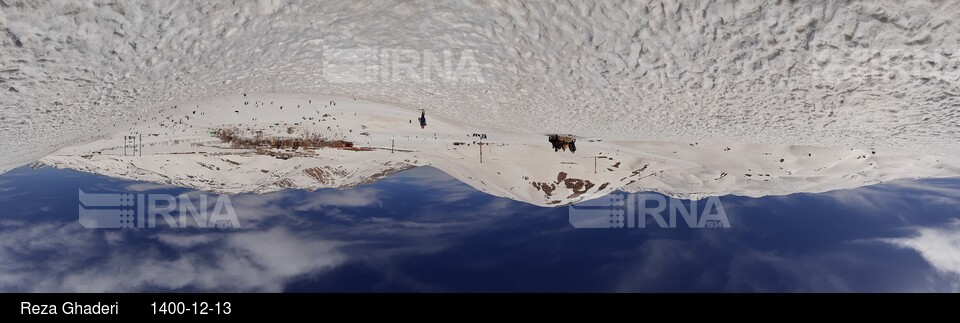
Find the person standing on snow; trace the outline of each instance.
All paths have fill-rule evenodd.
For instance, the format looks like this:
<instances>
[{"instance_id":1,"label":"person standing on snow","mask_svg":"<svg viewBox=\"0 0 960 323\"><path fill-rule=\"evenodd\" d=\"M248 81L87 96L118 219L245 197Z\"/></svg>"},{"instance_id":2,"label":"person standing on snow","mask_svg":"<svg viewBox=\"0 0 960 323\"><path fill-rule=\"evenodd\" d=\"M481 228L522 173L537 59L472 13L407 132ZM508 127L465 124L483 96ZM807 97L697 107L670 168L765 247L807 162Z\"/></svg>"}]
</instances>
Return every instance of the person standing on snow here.
<instances>
[{"instance_id":1,"label":"person standing on snow","mask_svg":"<svg viewBox=\"0 0 960 323\"><path fill-rule=\"evenodd\" d=\"M426 124L425 113L424 109L420 109L421 113L421 115L419 119L418 119L420 123L422 129L425 128Z\"/></svg>"}]
</instances>

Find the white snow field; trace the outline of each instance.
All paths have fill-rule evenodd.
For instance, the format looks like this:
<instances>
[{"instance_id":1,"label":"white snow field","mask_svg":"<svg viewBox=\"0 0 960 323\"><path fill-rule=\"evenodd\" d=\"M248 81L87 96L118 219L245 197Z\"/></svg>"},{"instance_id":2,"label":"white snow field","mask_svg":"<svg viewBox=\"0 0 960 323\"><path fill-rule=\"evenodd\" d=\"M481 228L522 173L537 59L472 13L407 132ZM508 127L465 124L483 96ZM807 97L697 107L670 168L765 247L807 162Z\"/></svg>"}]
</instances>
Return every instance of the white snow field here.
<instances>
[{"instance_id":1,"label":"white snow field","mask_svg":"<svg viewBox=\"0 0 960 323\"><path fill-rule=\"evenodd\" d=\"M424 107L434 120L448 122L453 129L504 134L503 143L521 144L526 140L546 144L545 133L567 133L604 142L593 147L583 142L576 158L603 150L628 149L638 141L646 142L633 156L652 151L662 160L676 148L679 162L692 163L707 170L658 188L665 190L768 194L772 189L749 186L755 181L711 188L697 181L727 170L719 165L753 159L754 153L780 154L793 163L806 151L798 147L818 147L841 161L867 154L852 166L821 161L797 166L811 172L820 167L834 167L830 178L856 177L824 187L840 188L905 177L956 176L960 147L960 81L957 60L960 2L954 1L368 1L68 1L0 0L0 172L35 161L60 149L146 130L138 128L177 105L180 115L192 106L198 109L221 98L239 112L243 93L288 93L291 101L301 95L338 97L340 102L357 99L413 113ZM382 77L398 64L380 70L376 81L351 82L350 57L367 64L371 57L350 55L372 49L384 63L388 56L411 60L454 53L445 63L463 63L465 55L475 59L480 77L452 78L442 70L431 70L428 77ZM763 175L783 177L791 167L765 164ZM236 116L194 124L198 128L227 123L243 125ZM751 153L740 159L724 158L718 145ZM45 161L82 167L63 152ZM863 158L879 158L884 171L871 173ZM739 167L726 173L741 180L753 167ZM407 163L441 165L438 158ZM628 180L615 182L627 187L646 185ZM701 152L693 143L714 143ZM472 175L445 169L461 179ZM168 182L191 186L182 177ZM122 169L101 171L122 177ZM872 151L900 157L873 157ZM263 179L264 190L277 183ZM821 191L794 187L786 191ZM329 63L334 52L340 65ZM116 168L132 162L121 158Z\"/></svg>"},{"instance_id":2,"label":"white snow field","mask_svg":"<svg viewBox=\"0 0 960 323\"><path fill-rule=\"evenodd\" d=\"M544 134L487 129L462 122L441 120L427 113L427 127L419 127L420 111L347 98L311 95L250 93L194 102L162 109L113 135L88 143L64 148L39 160L42 164L116 177L223 193L269 192L285 189L351 188L415 166L433 166L483 192L542 206L561 206L603 196L617 190L632 192L654 191L680 198L694 199L731 194L750 196L781 195L802 192L818 192L857 187L901 178L944 177L960 175L960 164L938 157L917 155L897 150L839 148L711 142L608 141L600 139L578 138L574 154L567 150L555 151ZM219 130L231 130L234 137L263 140L320 138L351 141L357 150L330 148L273 148L237 146L224 142Z\"/></svg>"}]
</instances>

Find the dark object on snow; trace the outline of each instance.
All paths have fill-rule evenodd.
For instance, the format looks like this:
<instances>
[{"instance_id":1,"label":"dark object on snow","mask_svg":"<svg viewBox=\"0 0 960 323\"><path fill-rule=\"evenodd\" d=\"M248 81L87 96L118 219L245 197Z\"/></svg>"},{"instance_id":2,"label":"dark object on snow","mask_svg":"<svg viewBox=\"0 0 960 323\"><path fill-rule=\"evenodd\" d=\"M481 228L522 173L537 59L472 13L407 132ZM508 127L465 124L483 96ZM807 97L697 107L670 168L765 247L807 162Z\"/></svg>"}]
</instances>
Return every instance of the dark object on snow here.
<instances>
[{"instance_id":1,"label":"dark object on snow","mask_svg":"<svg viewBox=\"0 0 960 323\"><path fill-rule=\"evenodd\" d=\"M575 145L576 140L573 136L550 135L548 139L555 151L563 150L565 151L569 149L571 153L575 153L577 149Z\"/></svg>"}]
</instances>

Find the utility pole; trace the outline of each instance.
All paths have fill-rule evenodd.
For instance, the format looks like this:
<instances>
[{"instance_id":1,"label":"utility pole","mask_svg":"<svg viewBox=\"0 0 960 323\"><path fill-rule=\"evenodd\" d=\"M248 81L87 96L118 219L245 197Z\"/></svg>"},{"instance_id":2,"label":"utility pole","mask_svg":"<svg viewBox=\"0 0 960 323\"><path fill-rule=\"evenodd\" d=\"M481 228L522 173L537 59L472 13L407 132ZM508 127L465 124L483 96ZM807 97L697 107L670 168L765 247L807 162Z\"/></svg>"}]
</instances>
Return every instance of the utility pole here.
<instances>
[{"instance_id":1,"label":"utility pole","mask_svg":"<svg viewBox=\"0 0 960 323\"><path fill-rule=\"evenodd\" d=\"M596 174L598 171L598 156L594 156L592 157L594 160L594 173ZM590 157L580 157L585 159L588 158L592 158Z\"/></svg>"}]
</instances>

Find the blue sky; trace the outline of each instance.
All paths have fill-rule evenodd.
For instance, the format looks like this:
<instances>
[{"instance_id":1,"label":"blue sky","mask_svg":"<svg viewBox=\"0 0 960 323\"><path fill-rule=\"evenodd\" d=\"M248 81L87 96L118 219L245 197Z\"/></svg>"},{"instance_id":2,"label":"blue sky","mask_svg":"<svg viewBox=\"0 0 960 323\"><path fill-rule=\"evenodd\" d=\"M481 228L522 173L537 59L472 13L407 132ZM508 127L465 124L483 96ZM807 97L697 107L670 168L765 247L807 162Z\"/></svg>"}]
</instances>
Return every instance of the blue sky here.
<instances>
[{"instance_id":1,"label":"blue sky","mask_svg":"<svg viewBox=\"0 0 960 323\"><path fill-rule=\"evenodd\" d=\"M261 195L247 194L230 196L243 229L223 230L190 228L118 229L86 229L78 224L78 192L201 194L195 191L48 168L36 170L24 167L0 176L0 286L3 291L529 291L960 291L960 179L908 180L834 192L759 198L720 197L732 227L728 229L655 228L633 229L575 229L567 223L567 208L542 208L479 192L434 168L420 167L351 190L287 191Z\"/></svg>"}]
</instances>

